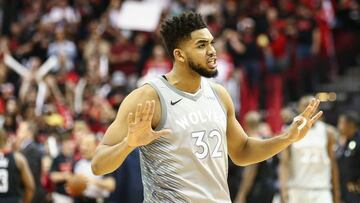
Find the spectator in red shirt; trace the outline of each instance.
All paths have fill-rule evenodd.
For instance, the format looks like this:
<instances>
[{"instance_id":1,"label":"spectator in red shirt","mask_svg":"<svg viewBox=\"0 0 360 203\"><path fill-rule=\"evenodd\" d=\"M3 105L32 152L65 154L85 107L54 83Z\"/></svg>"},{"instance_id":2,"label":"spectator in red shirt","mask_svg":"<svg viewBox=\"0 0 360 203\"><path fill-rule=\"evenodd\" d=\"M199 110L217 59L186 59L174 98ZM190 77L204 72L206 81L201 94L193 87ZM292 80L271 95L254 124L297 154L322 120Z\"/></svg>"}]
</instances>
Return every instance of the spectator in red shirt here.
<instances>
[{"instance_id":1,"label":"spectator in red shirt","mask_svg":"<svg viewBox=\"0 0 360 203\"><path fill-rule=\"evenodd\" d=\"M111 67L111 71L109 72L115 72L113 71L119 70L123 72L127 75L135 74L136 72L136 65L138 58L139 60L138 48L135 44L128 39L121 33L119 32L116 37L116 39L112 47L111 48L110 55L109 59Z\"/></svg>"}]
</instances>

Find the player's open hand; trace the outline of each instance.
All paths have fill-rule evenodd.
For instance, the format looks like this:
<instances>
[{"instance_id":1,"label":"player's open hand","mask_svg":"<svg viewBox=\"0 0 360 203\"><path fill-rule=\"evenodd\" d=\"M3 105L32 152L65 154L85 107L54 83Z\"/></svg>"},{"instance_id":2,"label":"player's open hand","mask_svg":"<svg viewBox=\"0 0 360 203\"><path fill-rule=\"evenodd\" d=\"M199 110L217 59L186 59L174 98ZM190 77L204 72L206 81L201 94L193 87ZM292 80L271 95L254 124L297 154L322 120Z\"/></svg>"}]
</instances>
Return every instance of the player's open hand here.
<instances>
[{"instance_id":1,"label":"player's open hand","mask_svg":"<svg viewBox=\"0 0 360 203\"><path fill-rule=\"evenodd\" d=\"M298 116L294 118L294 122L292 124L289 129L288 138L293 142L299 141L301 139L306 135L308 131L317 120L321 117L322 113L322 111L317 112L318 107L320 103L321 102L317 99L312 99L310 103L306 108L304 112L303 112Z\"/></svg>"},{"instance_id":2,"label":"player's open hand","mask_svg":"<svg viewBox=\"0 0 360 203\"><path fill-rule=\"evenodd\" d=\"M128 145L132 147L136 147L146 145L150 143L154 140L159 138L159 137L168 135L172 132L166 129L159 131L154 131L152 128L152 120L155 110L155 101L154 100L150 101L146 101L145 105L141 104L138 104L135 115L135 119L133 113L129 113L128 118L128 132L127 139Z\"/></svg>"}]
</instances>

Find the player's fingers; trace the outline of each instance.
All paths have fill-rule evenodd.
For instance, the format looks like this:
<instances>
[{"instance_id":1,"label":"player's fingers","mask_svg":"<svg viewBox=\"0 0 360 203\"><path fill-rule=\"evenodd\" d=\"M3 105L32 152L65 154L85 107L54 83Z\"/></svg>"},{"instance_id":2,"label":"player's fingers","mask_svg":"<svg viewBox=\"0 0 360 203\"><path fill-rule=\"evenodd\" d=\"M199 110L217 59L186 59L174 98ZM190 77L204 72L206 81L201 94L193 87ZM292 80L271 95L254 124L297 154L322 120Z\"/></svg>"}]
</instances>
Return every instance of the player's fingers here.
<instances>
[{"instance_id":1,"label":"player's fingers","mask_svg":"<svg viewBox=\"0 0 360 203\"><path fill-rule=\"evenodd\" d=\"M155 131L154 133L155 139L165 136L169 135L173 132L169 129L164 129L160 131Z\"/></svg>"},{"instance_id":2,"label":"player's fingers","mask_svg":"<svg viewBox=\"0 0 360 203\"><path fill-rule=\"evenodd\" d=\"M312 107L309 105L308 105L305 110L301 113L301 117L302 116L306 118L309 118L311 109Z\"/></svg>"},{"instance_id":3,"label":"player's fingers","mask_svg":"<svg viewBox=\"0 0 360 203\"><path fill-rule=\"evenodd\" d=\"M131 111L128 115L128 124L133 124L134 120L134 117L132 112Z\"/></svg>"},{"instance_id":4,"label":"player's fingers","mask_svg":"<svg viewBox=\"0 0 360 203\"><path fill-rule=\"evenodd\" d=\"M148 121L152 121L153 116L155 111L155 100L151 100L150 103L150 107L147 119Z\"/></svg>"},{"instance_id":5,"label":"player's fingers","mask_svg":"<svg viewBox=\"0 0 360 203\"><path fill-rule=\"evenodd\" d=\"M141 117L142 108L142 104L138 104L137 107L135 115L135 121L136 123L140 121Z\"/></svg>"},{"instance_id":6,"label":"player's fingers","mask_svg":"<svg viewBox=\"0 0 360 203\"><path fill-rule=\"evenodd\" d=\"M298 130L301 130L307 123L307 119L305 117L301 116L298 116L294 118L295 128L296 126Z\"/></svg>"},{"instance_id":7,"label":"player's fingers","mask_svg":"<svg viewBox=\"0 0 360 203\"><path fill-rule=\"evenodd\" d=\"M150 107L150 103L151 102L147 101L145 102L145 106L142 111L142 120L147 120L148 114Z\"/></svg>"},{"instance_id":8,"label":"player's fingers","mask_svg":"<svg viewBox=\"0 0 360 203\"><path fill-rule=\"evenodd\" d=\"M309 121L312 126L322 115L324 113L321 111L319 111L316 115L312 117L310 121Z\"/></svg>"},{"instance_id":9,"label":"player's fingers","mask_svg":"<svg viewBox=\"0 0 360 203\"><path fill-rule=\"evenodd\" d=\"M305 110L302 114L305 118L309 118L311 115L311 113L316 101L315 101L314 97L307 106Z\"/></svg>"},{"instance_id":10,"label":"player's fingers","mask_svg":"<svg viewBox=\"0 0 360 203\"><path fill-rule=\"evenodd\" d=\"M315 113L317 110L320 103L320 100L319 99L315 99L315 101L313 105L310 113L309 118L313 118L312 117Z\"/></svg>"}]
</instances>

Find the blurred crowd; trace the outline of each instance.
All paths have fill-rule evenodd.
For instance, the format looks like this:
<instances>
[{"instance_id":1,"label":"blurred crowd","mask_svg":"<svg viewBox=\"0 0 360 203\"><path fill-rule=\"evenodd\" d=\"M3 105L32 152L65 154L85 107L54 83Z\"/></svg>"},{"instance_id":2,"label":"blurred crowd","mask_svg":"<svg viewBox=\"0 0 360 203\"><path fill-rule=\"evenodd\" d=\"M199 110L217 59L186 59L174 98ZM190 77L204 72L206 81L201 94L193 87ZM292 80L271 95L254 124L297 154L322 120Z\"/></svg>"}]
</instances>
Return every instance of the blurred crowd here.
<instances>
[{"instance_id":1,"label":"blurred crowd","mask_svg":"<svg viewBox=\"0 0 360 203\"><path fill-rule=\"evenodd\" d=\"M78 199L79 202L108 197L110 192L126 189L114 186L114 180L118 180L124 174L115 172L111 178L106 177L99 179L91 176L89 161L98 141L116 115L117 110L126 94L152 77L167 73L172 67L172 63L162 45L158 28L152 32L123 30L118 27L118 16L124 2L120 0L26 0L17 1L0 0L1 11L0 60L0 127L6 131L9 142L14 149L24 149L32 142L39 156L30 158L30 166L35 173L38 193L49 202L52 197L44 195L53 192L65 194L64 183L73 172L87 174L93 185L86 193L87 199ZM202 14L216 40L219 75L215 80L225 86L233 98L239 120L244 124L246 114L251 111L261 111L268 130L274 133L281 132L284 122L281 115L281 109L289 102L298 100L304 94L313 93L316 85L334 81L338 75L344 74L347 67L354 65L358 56L360 44L360 2L355 0L170 0L165 1L161 18L178 14L187 10L193 10ZM126 175L129 180L139 181L138 176ZM132 165L128 168L122 171L132 171ZM141 185L131 191L141 190ZM128 158L137 157L136 152ZM65 172L60 174L52 173L55 171Z\"/></svg>"}]
</instances>

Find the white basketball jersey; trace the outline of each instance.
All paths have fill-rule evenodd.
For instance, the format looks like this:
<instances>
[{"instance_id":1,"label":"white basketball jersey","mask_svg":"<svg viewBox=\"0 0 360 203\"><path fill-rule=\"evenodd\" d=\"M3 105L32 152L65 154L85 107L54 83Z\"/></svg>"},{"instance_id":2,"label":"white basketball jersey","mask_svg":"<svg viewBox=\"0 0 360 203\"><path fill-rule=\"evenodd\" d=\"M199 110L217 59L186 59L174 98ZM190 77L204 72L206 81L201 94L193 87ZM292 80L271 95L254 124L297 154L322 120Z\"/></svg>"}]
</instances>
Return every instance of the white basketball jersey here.
<instances>
[{"instance_id":1,"label":"white basketball jersey","mask_svg":"<svg viewBox=\"0 0 360 203\"><path fill-rule=\"evenodd\" d=\"M209 81L202 77L201 88L196 94L189 94L179 90L170 84L166 79L160 77L148 83L157 91L160 99L162 111L161 120L157 130L162 129L171 129L173 134L158 139L148 145L140 147L141 157L141 163L144 191L144 202L155 202L153 203L172 202L217 203L231 203L227 182L228 158L226 134L226 114Z\"/></svg>"},{"instance_id":2,"label":"white basketball jersey","mask_svg":"<svg viewBox=\"0 0 360 203\"><path fill-rule=\"evenodd\" d=\"M308 133L303 139L298 142L292 144L290 150L290 169L289 186L290 188L309 189L331 189L331 164L327 149L328 141L328 137L326 129L326 123L319 121L317 121L314 126L310 129Z\"/></svg>"}]
</instances>

